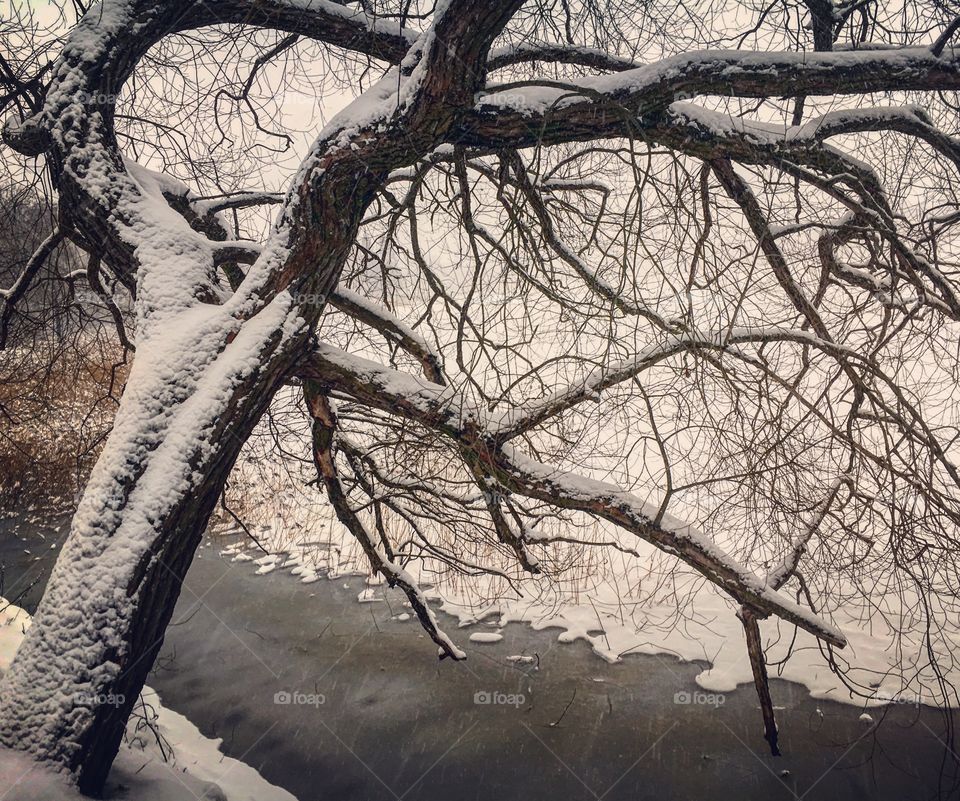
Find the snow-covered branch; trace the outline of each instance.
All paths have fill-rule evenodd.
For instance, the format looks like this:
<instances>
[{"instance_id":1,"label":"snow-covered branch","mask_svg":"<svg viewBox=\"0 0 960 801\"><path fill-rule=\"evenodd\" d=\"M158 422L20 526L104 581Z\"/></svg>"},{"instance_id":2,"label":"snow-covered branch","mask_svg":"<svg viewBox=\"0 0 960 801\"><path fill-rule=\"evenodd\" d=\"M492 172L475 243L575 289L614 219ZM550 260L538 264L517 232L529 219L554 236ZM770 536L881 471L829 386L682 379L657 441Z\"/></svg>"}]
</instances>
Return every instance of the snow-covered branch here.
<instances>
[{"instance_id":1,"label":"snow-covered branch","mask_svg":"<svg viewBox=\"0 0 960 801\"><path fill-rule=\"evenodd\" d=\"M839 646L845 641L836 630L796 604L780 596L753 573L728 556L700 532L670 518L619 488L542 465L520 454L512 446L496 444L496 431L487 431L478 410L458 399L453 389L438 387L409 375L322 345L301 368L303 376L332 392L341 393L359 402L408 418L431 429L443 431L469 453L471 459L511 491L604 518L684 560L738 600L757 608L764 614L776 614Z\"/></svg>"},{"instance_id":2,"label":"snow-covered branch","mask_svg":"<svg viewBox=\"0 0 960 801\"><path fill-rule=\"evenodd\" d=\"M476 147L520 147L622 136L636 120L662 111L675 101L698 96L763 97L834 95L908 90L937 91L960 88L960 56L934 56L927 47L887 50L844 51L820 53L717 51L684 54L616 74L568 81L562 87L527 83L499 89L482 96L474 113L464 120L453 141Z\"/></svg>"}]
</instances>

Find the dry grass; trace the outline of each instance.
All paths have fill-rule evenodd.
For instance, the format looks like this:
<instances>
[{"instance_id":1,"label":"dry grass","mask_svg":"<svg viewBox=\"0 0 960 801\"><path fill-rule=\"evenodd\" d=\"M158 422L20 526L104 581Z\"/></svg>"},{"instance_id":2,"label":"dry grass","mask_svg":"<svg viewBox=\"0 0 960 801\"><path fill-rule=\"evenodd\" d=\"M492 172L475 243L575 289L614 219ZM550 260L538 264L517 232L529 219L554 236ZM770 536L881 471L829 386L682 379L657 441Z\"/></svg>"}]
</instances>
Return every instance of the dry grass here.
<instances>
[{"instance_id":1,"label":"dry grass","mask_svg":"<svg viewBox=\"0 0 960 801\"><path fill-rule=\"evenodd\" d=\"M110 429L127 368L112 347L99 339L77 336L68 340L41 342L9 349L0 355L0 509L9 510L33 504L48 504L73 499L84 483Z\"/></svg>"}]
</instances>

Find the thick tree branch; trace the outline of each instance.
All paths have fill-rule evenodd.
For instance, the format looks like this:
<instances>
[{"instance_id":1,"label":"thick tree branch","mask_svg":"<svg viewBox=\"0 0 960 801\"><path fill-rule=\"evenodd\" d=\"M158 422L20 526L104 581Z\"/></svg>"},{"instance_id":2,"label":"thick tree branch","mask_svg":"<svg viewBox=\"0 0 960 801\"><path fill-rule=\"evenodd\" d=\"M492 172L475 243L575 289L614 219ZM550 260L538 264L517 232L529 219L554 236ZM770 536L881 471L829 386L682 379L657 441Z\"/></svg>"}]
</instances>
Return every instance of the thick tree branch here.
<instances>
[{"instance_id":1,"label":"thick tree branch","mask_svg":"<svg viewBox=\"0 0 960 801\"><path fill-rule=\"evenodd\" d=\"M566 89L529 85L484 95L476 108L452 134L448 141L481 148L517 148L622 136L639 120L661 111L680 98L711 95L737 97L780 97L855 94L889 91L941 91L960 88L960 57L935 57L928 48L905 48L901 49L799 54L790 52L709 51L682 55L614 75L570 81Z\"/></svg>"},{"instance_id":2,"label":"thick tree branch","mask_svg":"<svg viewBox=\"0 0 960 801\"><path fill-rule=\"evenodd\" d=\"M619 488L549 468L522 456L508 445L497 445L494 437L484 430L476 411L456 401L456 393L447 388L431 387L415 378L322 345L300 368L301 375L329 391L341 392L363 404L408 418L435 430L440 429L469 453L472 460L511 491L564 508L579 510L608 520L687 562L739 601L765 614L775 614L840 647L845 643L841 634L767 586L760 578L731 559L694 529L678 521L655 522L658 510L650 510L647 505Z\"/></svg>"}]
</instances>

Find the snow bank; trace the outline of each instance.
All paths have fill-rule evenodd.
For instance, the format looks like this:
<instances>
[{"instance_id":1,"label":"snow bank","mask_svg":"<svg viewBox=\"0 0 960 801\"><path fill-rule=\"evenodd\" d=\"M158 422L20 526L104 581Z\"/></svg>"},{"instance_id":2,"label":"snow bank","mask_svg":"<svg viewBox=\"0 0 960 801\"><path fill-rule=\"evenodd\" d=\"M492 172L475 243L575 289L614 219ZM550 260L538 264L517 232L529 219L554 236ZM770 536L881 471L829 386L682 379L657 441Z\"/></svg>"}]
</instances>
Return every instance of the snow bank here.
<instances>
[{"instance_id":1,"label":"snow bank","mask_svg":"<svg viewBox=\"0 0 960 801\"><path fill-rule=\"evenodd\" d=\"M132 801L223 801L227 798L216 785L201 781L187 773L180 773L161 763L147 763L130 749L122 748L115 761L108 786L108 798L123 798ZM0 786L6 790L3 797L9 801L89 801L89 797L81 795L68 781L66 777L36 762L26 753L0 747Z\"/></svg>"},{"instance_id":2,"label":"snow bank","mask_svg":"<svg viewBox=\"0 0 960 801\"><path fill-rule=\"evenodd\" d=\"M185 717L163 707L156 692L145 686L110 776L106 796L142 801L298 801L290 793L267 782L250 766L226 756L220 750L221 740L207 738ZM69 783L64 775L38 763L25 753L0 748L0 797L8 801L87 801ZM8 667L31 621L28 613L0 598L0 673ZM145 725L144 720L159 734L163 746Z\"/></svg>"}]
</instances>

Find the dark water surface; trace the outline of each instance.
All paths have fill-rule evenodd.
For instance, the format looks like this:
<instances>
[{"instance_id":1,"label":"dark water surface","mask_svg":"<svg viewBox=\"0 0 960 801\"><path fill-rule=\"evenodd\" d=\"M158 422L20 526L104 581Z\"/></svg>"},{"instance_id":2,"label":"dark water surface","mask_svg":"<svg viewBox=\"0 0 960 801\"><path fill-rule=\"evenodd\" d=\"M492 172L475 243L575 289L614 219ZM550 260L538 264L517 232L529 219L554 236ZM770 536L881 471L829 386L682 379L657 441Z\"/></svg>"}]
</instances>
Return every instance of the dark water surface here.
<instances>
[{"instance_id":1,"label":"dark water surface","mask_svg":"<svg viewBox=\"0 0 960 801\"><path fill-rule=\"evenodd\" d=\"M451 632L470 656L465 663L437 662L436 648L413 619L401 623L402 597L391 594L388 602L356 603L364 582L359 578L303 584L283 570L257 577L250 563L230 563L208 544L193 564L151 682L168 707L187 716L207 736L224 738L223 751L258 768L268 780L287 789L302 801L321 799L368 801L449 801L701 799L814 800L959 798L957 765L947 746L943 713L901 705L869 710L875 722L862 722L857 707L810 699L804 687L772 681L784 756L775 759L766 752L758 706L750 686L726 695L723 705L675 703L675 694L697 692L694 678L703 666L666 657L632 656L612 666L592 654L586 643L558 644L556 631L537 631L512 623L498 644L470 644L468 634L485 626ZM4 566L4 594L33 611L57 550L49 547L67 532L33 522L18 527L0 522L0 561ZM539 664L516 664L505 658L519 653L533 656Z\"/></svg>"}]
</instances>

